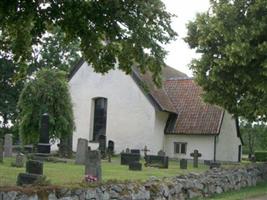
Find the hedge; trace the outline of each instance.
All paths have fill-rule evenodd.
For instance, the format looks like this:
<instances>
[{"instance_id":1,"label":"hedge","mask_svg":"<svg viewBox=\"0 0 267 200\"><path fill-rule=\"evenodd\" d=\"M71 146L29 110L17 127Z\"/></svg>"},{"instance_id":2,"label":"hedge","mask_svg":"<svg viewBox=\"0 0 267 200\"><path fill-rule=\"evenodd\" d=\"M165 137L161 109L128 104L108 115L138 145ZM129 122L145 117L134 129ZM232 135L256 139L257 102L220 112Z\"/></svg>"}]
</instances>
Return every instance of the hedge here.
<instances>
[{"instance_id":1,"label":"hedge","mask_svg":"<svg viewBox=\"0 0 267 200\"><path fill-rule=\"evenodd\" d=\"M256 161L267 161L267 151L255 151L255 155Z\"/></svg>"}]
</instances>

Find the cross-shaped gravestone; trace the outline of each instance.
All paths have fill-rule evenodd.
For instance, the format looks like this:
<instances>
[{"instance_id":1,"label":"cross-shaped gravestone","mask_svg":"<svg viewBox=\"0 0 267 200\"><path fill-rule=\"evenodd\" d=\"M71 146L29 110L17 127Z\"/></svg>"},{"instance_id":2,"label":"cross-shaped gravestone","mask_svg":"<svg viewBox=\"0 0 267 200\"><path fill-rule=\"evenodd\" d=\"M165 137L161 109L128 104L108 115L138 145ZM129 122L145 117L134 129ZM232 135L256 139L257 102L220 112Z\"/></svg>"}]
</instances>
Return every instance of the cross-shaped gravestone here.
<instances>
[{"instance_id":1,"label":"cross-shaped gravestone","mask_svg":"<svg viewBox=\"0 0 267 200\"><path fill-rule=\"evenodd\" d=\"M144 152L144 156L146 159L147 153L147 152L151 151L147 148L146 144L144 148L145 149L140 150Z\"/></svg>"},{"instance_id":2,"label":"cross-shaped gravestone","mask_svg":"<svg viewBox=\"0 0 267 200\"><path fill-rule=\"evenodd\" d=\"M198 150L194 150L194 152L189 155L192 157L193 157L193 167L198 168L198 158L201 157L201 153L198 152Z\"/></svg>"}]
</instances>

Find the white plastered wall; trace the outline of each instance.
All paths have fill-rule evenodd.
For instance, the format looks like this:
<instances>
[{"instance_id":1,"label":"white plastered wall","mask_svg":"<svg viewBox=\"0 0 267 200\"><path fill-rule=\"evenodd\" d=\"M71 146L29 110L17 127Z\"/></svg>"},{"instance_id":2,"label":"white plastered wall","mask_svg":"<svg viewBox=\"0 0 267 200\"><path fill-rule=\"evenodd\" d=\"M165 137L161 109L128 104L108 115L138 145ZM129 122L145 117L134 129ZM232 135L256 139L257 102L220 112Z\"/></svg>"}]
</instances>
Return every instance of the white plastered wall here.
<instances>
[{"instance_id":1,"label":"white plastered wall","mask_svg":"<svg viewBox=\"0 0 267 200\"><path fill-rule=\"evenodd\" d=\"M241 144L240 138L237 135L237 130L235 120L228 112L225 112L223 120L221 127L220 133L216 140L216 159L220 161L226 161L237 162L238 160L238 153L239 153L238 149Z\"/></svg>"},{"instance_id":2,"label":"white plastered wall","mask_svg":"<svg viewBox=\"0 0 267 200\"><path fill-rule=\"evenodd\" d=\"M168 114L163 112L157 112L154 107L132 78L132 77L119 70L113 70L104 75L95 73L91 67L84 63L69 82L71 96L72 98L76 130L73 135L73 150L76 151L78 138L83 138L91 140L92 136L93 116L93 112L92 99L96 97L104 97L108 99L107 106L107 123L106 132L107 140L113 140L115 143L115 152L119 153L127 148L132 148L143 149L146 144L151 151L151 153L155 153L163 147L164 129ZM98 143L93 143L89 143L92 149L96 149L98 147ZM158 122L162 119L164 122L160 123Z\"/></svg>"},{"instance_id":3,"label":"white plastered wall","mask_svg":"<svg viewBox=\"0 0 267 200\"><path fill-rule=\"evenodd\" d=\"M196 149L203 155L198 159L203 160L213 160L214 156L214 136L206 136L200 135L202 136L196 135L165 135L165 144L164 148L166 152L170 157L182 159L183 158L187 159L191 159L193 158L189 155ZM187 143L187 145L186 154L175 154L174 151L174 142L178 142Z\"/></svg>"}]
</instances>

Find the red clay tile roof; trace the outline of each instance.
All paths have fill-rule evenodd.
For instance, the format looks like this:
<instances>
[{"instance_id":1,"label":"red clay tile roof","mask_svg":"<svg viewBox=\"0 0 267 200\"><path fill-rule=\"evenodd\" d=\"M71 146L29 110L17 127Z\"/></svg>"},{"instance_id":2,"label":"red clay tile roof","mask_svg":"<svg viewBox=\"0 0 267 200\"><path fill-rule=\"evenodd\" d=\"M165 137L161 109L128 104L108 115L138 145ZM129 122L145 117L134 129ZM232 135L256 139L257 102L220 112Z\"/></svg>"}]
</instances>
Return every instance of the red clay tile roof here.
<instances>
[{"instance_id":1,"label":"red clay tile roof","mask_svg":"<svg viewBox=\"0 0 267 200\"><path fill-rule=\"evenodd\" d=\"M175 124L172 130L166 133L173 134L202 134L200 135L208 134L206 135L215 134L219 134L223 116L224 114L224 110L216 106L211 105L204 103L201 98L202 88L196 84L193 79L181 79L177 78L179 79L167 80L165 81L164 86L167 93L173 104L178 112L178 116Z\"/></svg>"}]
</instances>

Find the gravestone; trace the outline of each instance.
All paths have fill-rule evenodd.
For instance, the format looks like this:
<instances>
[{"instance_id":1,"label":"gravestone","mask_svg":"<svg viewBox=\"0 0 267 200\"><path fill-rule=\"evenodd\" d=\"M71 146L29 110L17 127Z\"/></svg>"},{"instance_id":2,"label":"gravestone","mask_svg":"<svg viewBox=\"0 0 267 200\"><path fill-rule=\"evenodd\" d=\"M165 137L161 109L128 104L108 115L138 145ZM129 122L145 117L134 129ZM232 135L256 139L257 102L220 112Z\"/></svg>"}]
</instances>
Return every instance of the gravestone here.
<instances>
[{"instance_id":1,"label":"gravestone","mask_svg":"<svg viewBox=\"0 0 267 200\"><path fill-rule=\"evenodd\" d=\"M85 175L89 175L93 176L97 178L97 181L101 181L102 180L101 163L101 156L100 152L96 150L91 150L93 151L88 151L86 156L85 169Z\"/></svg>"},{"instance_id":2,"label":"gravestone","mask_svg":"<svg viewBox=\"0 0 267 200\"><path fill-rule=\"evenodd\" d=\"M12 155L12 144L13 146L12 142L13 144L12 138L12 134L7 134L5 135L4 144L4 157L11 157Z\"/></svg>"},{"instance_id":3,"label":"gravestone","mask_svg":"<svg viewBox=\"0 0 267 200\"><path fill-rule=\"evenodd\" d=\"M88 140L86 139L80 138L78 139L77 148L75 160L75 164L85 164L87 153L89 148L88 145Z\"/></svg>"},{"instance_id":4,"label":"gravestone","mask_svg":"<svg viewBox=\"0 0 267 200\"><path fill-rule=\"evenodd\" d=\"M114 153L114 147L115 149L114 141L110 140L108 142L108 152L111 153L112 156Z\"/></svg>"},{"instance_id":5,"label":"gravestone","mask_svg":"<svg viewBox=\"0 0 267 200\"><path fill-rule=\"evenodd\" d=\"M158 156L166 156L166 153L162 150L161 150L158 152Z\"/></svg>"},{"instance_id":6,"label":"gravestone","mask_svg":"<svg viewBox=\"0 0 267 200\"><path fill-rule=\"evenodd\" d=\"M127 147L125 152L130 154L130 149L128 148Z\"/></svg>"},{"instance_id":7,"label":"gravestone","mask_svg":"<svg viewBox=\"0 0 267 200\"><path fill-rule=\"evenodd\" d=\"M23 154L19 152L19 154L18 152L16 156L15 163L14 161L11 165L14 167L16 167L20 168L24 166L24 156L25 158L24 154Z\"/></svg>"},{"instance_id":8,"label":"gravestone","mask_svg":"<svg viewBox=\"0 0 267 200\"><path fill-rule=\"evenodd\" d=\"M140 150L138 149L132 149L131 148L130 153L135 154L139 154L140 156Z\"/></svg>"},{"instance_id":9,"label":"gravestone","mask_svg":"<svg viewBox=\"0 0 267 200\"><path fill-rule=\"evenodd\" d=\"M125 153L121 153L121 165L128 165L133 162L139 162L140 158L140 155L138 154Z\"/></svg>"},{"instance_id":10,"label":"gravestone","mask_svg":"<svg viewBox=\"0 0 267 200\"><path fill-rule=\"evenodd\" d=\"M43 163L39 161L29 160L26 164L26 173L22 173L18 174L17 181L17 185L21 186L22 185L33 184L39 179L43 177Z\"/></svg>"},{"instance_id":11,"label":"gravestone","mask_svg":"<svg viewBox=\"0 0 267 200\"><path fill-rule=\"evenodd\" d=\"M141 171L142 169L142 164L138 162L133 162L129 163L129 170L137 171Z\"/></svg>"},{"instance_id":12,"label":"gravestone","mask_svg":"<svg viewBox=\"0 0 267 200\"><path fill-rule=\"evenodd\" d=\"M181 159L180 162L180 169L187 169L187 160L185 159Z\"/></svg>"},{"instance_id":13,"label":"gravestone","mask_svg":"<svg viewBox=\"0 0 267 200\"><path fill-rule=\"evenodd\" d=\"M209 167L211 169L215 168L219 168L221 165L221 163L215 161L211 161L213 162L210 162Z\"/></svg>"},{"instance_id":14,"label":"gravestone","mask_svg":"<svg viewBox=\"0 0 267 200\"><path fill-rule=\"evenodd\" d=\"M146 163L146 161L147 154L150 150L147 148L146 144L144 148L145 149L140 150L144 152L144 157Z\"/></svg>"},{"instance_id":15,"label":"gravestone","mask_svg":"<svg viewBox=\"0 0 267 200\"><path fill-rule=\"evenodd\" d=\"M104 135L99 135L98 141L99 143L99 150L101 154L101 158L105 158L106 156L106 136Z\"/></svg>"},{"instance_id":16,"label":"gravestone","mask_svg":"<svg viewBox=\"0 0 267 200\"><path fill-rule=\"evenodd\" d=\"M148 167L146 166L155 167L164 168L168 168L169 161L167 156L162 156L152 155L147 155L146 158L145 162L146 160L145 166Z\"/></svg>"},{"instance_id":17,"label":"gravestone","mask_svg":"<svg viewBox=\"0 0 267 200\"><path fill-rule=\"evenodd\" d=\"M3 139L0 138L0 163L4 162L3 161L3 156L4 150L3 143Z\"/></svg>"},{"instance_id":18,"label":"gravestone","mask_svg":"<svg viewBox=\"0 0 267 200\"><path fill-rule=\"evenodd\" d=\"M50 154L50 145L51 147L49 140L49 115L46 113L44 113L41 117L41 124L40 133L39 142L37 146L37 153L40 154Z\"/></svg>"},{"instance_id":19,"label":"gravestone","mask_svg":"<svg viewBox=\"0 0 267 200\"><path fill-rule=\"evenodd\" d=\"M201 157L201 153L198 152L198 150L194 150L194 152L189 155L192 157L193 157L193 166L194 168L198 168L198 158Z\"/></svg>"}]
</instances>

